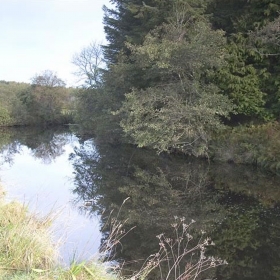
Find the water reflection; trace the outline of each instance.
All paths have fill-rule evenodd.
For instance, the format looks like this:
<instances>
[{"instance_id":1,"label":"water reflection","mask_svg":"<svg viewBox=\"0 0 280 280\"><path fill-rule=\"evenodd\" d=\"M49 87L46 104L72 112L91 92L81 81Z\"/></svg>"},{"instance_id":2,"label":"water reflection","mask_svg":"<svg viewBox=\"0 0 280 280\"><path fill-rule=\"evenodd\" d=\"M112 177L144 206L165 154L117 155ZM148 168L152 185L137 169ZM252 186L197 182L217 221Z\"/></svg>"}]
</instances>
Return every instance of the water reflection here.
<instances>
[{"instance_id":1,"label":"water reflection","mask_svg":"<svg viewBox=\"0 0 280 280\"><path fill-rule=\"evenodd\" d=\"M65 128L61 131L50 131L22 129L17 128L12 130L2 130L0 140L1 159L6 162L8 172L1 170L1 179L5 178L14 183L9 190L24 200L37 196L37 207L53 207L54 203L67 206L68 214L61 217L57 225L63 232L65 228L62 224L69 221L70 236L76 228L82 227L70 238L75 246L80 246L80 250L89 249L94 241L99 246L99 240L96 215L100 216L101 243L108 241L109 231L108 221L112 209L117 213L124 200L129 197L118 216L119 220L127 220L126 231L135 226L137 227L125 237L113 258L120 262L125 261L124 274L129 274L133 271L138 270L147 257L158 250L157 235L163 232L172 237L170 224L174 222L174 216L185 217L187 222L196 220L192 233L195 238L199 238L201 230L207 231L217 245L208 252L227 260L229 265L220 267L203 276L207 278L243 280L267 279L271 280L280 279L279 263L280 259L280 183L279 177L252 168L241 166L215 164L183 157L166 155L159 156L151 151L126 145L111 146L105 143L95 143L94 139L87 140L76 136ZM155 270L150 279L161 279ZM74 171L74 182L64 179L70 177ZM89 253L86 258L92 255L94 249L90 248ZM93 227L96 227L95 235L91 236ZM70 163L67 157L71 152ZM89 243L89 235L92 239Z\"/></svg>"},{"instance_id":2,"label":"water reflection","mask_svg":"<svg viewBox=\"0 0 280 280\"><path fill-rule=\"evenodd\" d=\"M64 151L63 147L70 141L68 139L71 134L67 128L60 128L48 130L39 127L31 128L24 128L21 127L17 128L1 128L0 132L1 136L0 145L0 150L5 162L13 163L13 156L21 151L21 146L25 146L31 150L32 155L36 158L40 159L43 163L48 164L54 161L58 157L62 155Z\"/></svg>"},{"instance_id":3,"label":"water reflection","mask_svg":"<svg viewBox=\"0 0 280 280\"><path fill-rule=\"evenodd\" d=\"M8 199L15 199L27 204L31 211L35 211L39 216L51 213L54 214L58 213L52 228L54 233L55 239L60 244L60 250L63 261L67 264L74 259L81 260L90 258L97 253L101 237L99 232L98 217L89 217L86 215L80 215L72 202L75 198L71 191L74 187L72 178L73 168L69 161L69 154L73 151L74 147L79 145L78 139L68 129L43 131L39 129L5 129L0 135L1 151L0 158L3 162L0 168L0 172L1 180L7 192Z\"/></svg>"},{"instance_id":4,"label":"water reflection","mask_svg":"<svg viewBox=\"0 0 280 280\"><path fill-rule=\"evenodd\" d=\"M74 192L81 201L92 199L91 212L101 214L103 242L108 238L108 228L106 224L111 208L118 209L126 198L130 197L123 207L118 219L128 220L127 229L137 226L123 241L120 249L113 258L118 261L125 261L125 274L140 268L141 263L134 260L144 260L158 249L156 235L163 232L167 233L172 231L169 226L173 221L174 216L185 217L189 222L192 218L197 221L193 234L198 237L202 229L208 232L217 245L210 253L227 260L230 265L221 267L206 276L221 279L255 279L280 279L279 260L280 245L279 240L280 227L279 212L279 178L251 168L237 167L233 165L217 165L182 157L172 157L168 155L159 156L150 151L143 149L136 149L130 146L111 146L90 140L83 142L71 157L75 171L75 187ZM160 279L156 272L150 279Z\"/></svg>"}]
</instances>

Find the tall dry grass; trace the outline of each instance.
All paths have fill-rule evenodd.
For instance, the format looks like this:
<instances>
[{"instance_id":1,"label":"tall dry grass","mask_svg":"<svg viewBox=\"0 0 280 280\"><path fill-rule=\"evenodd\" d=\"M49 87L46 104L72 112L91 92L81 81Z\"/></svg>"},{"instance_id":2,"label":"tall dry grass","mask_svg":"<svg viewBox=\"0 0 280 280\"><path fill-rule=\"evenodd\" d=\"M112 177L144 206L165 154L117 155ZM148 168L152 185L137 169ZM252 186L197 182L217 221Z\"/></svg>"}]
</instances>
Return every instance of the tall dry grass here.
<instances>
[{"instance_id":1,"label":"tall dry grass","mask_svg":"<svg viewBox=\"0 0 280 280\"><path fill-rule=\"evenodd\" d=\"M50 226L53 219L53 215L49 215L43 218L39 218L35 215L29 212L26 206L14 201L10 202L6 202L4 193L0 186L0 280L33 280L31 279L49 280L57 279L64 280L82 280L86 279L103 280L117 280L116 275L107 272L107 268L103 264L96 261L76 263L74 260L69 267L62 267L59 263L58 248L57 244L54 244L50 230Z\"/></svg>"},{"instance_id":2,"label":"tall dry grass","mask_svg":"<svg viewBox=\"0 0 280 280\"><path fill-rule=\"evenodd\" d=\"M27 207L17 202L6 202L4 198L4 192L1 190L0 205L0 275L4 276L23 271L29 272L33 269L38 268L46 270L50 269L55 263L57 256L57 251L51 239L49 228L51 221L51 217L40 218L40 219L28 212Z\"/></svg>"},{"instance_id":3,"label":"tall dry grass","mask_svg":"<svg viewBox=\"0 0 280 280\"><path fill-rule=\"evenodd\" d=\"M206 248L213 245L212 241L202 234L201 238L195 243L191 242L193 238L188 231L194 220L187 224L184 219L175 217L175 222L172 224L174 235L173 237L168 237L163 234L158 235L159 243L159 251L149 256L140 270L129 277L125 278L121 276L121 266L117 268L108 267L108 259L110 264L110 258L115 252L116 246L119 246L123 237L130 233L131 230L125 231L125 222L118 221L119 213L116 218L112 218L109 226L111 234L103 248L103 254L100 255L101 261L95 260L77 263L73 261L70 267L61 267L58 263L58 248L52 241L51 234L49 229L52 221L52 217L39 218L28 211L27 207L17 202L6 202L2 191L0 189L0 280L50 280L54 279L65 280L85 280L89 279L98 280L140 280L151 279L152 272L159 270L159 279L172 280L194 280L205 271L209 269L227 263L218 258L210 257L206 257L205 252Z\"/></svg>"}]
</instances>

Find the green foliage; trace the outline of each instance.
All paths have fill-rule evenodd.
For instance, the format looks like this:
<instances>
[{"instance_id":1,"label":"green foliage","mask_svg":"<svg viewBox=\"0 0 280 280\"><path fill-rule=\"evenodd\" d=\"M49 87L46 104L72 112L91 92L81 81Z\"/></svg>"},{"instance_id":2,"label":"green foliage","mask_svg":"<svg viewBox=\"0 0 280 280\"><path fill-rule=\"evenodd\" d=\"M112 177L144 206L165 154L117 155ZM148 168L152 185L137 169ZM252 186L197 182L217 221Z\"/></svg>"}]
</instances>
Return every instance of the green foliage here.
<instances>
[{"instance_id":1,"label":"green foliage","mask_svg":"<svg viewBox=\"0 0 280 280\"><path fill-rule=\"evenodd\" d=\"M265 77L265 69L256 69L253 63L262 59L259 54L252 52L246 48L246 41L242 36L236 39L237 42L233 42L227 45L227 49L228 53L226 57L227 64L215 74L218 85L223 91L223 93L231 99L236 106L236 113L247 116L256 117L261 119L269 116L265 112L266 94L262 88L262 83L260 77Z\"/></svg>"},{"instance_id":2,"label":"green foliage","mask_svg":"<svg viewBox=\"0 0 280 280\"><path fill-rule=\"evenodd\" d=\"M109 142L119 141L121 131L118 122L119 122L119 118L111 114L112 107L119 103L114 95L113 96L101 89L96 89L93 88L89 89L79 89L77 92L75 102L75 110L74 119L75 123L79 124L80 129L84 132L89 133L96 136L99 140L105 140Z\"/></svg>"},{"instance_id":3,"label":"green foliage","mask_svg":"<svg viewBox=\"0 0 280 280\"><path fill-rule=\"evenodd\" d=\"M241 32L244 34L250 30L260 28L278 16L279 6L279 2L276 0L255 0L251 1L235 0L230 0L226 1L220 0L212 0L208 6L207 12L211 15L211 20L216 28L220 28L226 31L229 36L234 33Z\"/></svg>"},{"instance_id":4,"label":"green foliage","mask_svg":"<svg viewBox=\"0 0 280 280\"><path fill-rule=\"evenodd\" d=\"M18 97L18 93L23 90L27 88L30 84L12 82L0 81L0 126L6 126L26 124L26 111L24 107L21 103Z\"/></svg>"},{"instance_id":5,"label":"green foliage","mask_svg":"<svg viewBox=\"0 0 280 280\"><path fill-rule=\"evenodd\" d=\"M160 152L167 151L171 148L187 153L197 155L204 155L207 151L207 146L211 132L223 127L220 121L219 116L227 114L228 110L232 108L227 102L227 98L222 98L211 89L207 88L200 89L200 95L198 99L188 103L176 92L176 88L170 86L163 89L161 88L149 89L137 92L135 91L127 95L127 100L122 110L130 112L126 119L121 122L125 132L132 136L139 147L149 146L155 148ZM205 89L210 91L204 91Z\"/></svg>"},{"instance_id":6,"label":"green foliage","mask_svg":"<svg viewBox=\"0 0 280 280\"><path fill-rule=\"evenodd\" d=\"M266 120L277 119L279 115L279 88L277 74L279 71L279 46L277 46L277 24L278 12L280 7L278 1L272 0L262 1L258 0L250 1L231 0L226 2L218 0L214 0L208 7L208 12L212 14L210 18L215 27L225 30L228 41L227 45L228 55L226 59L228 63L217 75L218 85L224 92L237 106L236 111L240 117L244 116L248 119L257 119Z\"/></svg>"},{"instance_id":7,"label":"green foliage","mask_svg":"<svg viewBox=\"0 0 280 280\"><path fill-rule=\"evenodd\" d=\"M219 31L214 31L204 22L192 23L179 23L174 22L156 29L147 35L143 44L139 46L129 45L135 60L148 74L158 72L158 82L152 87L142 90L135 89L130 93L126 95L126 100L119 112L124 116L121 124L127 134L132 137L139 147L148 146L155 148L160 152L167 151L171 148L187 153L197 155L205 155L207 151L207 144L213 131L219 130L222 126L220 119L221 116L227 117L229 112L234 109L225 96L218 94L218 90L209 80L209 74L222 64L223 46L223 33Z\"/></svg>"},{"instance_id":8,"label":"green foliage","mask_svg":"<svg viewBox=\"0 0 280 280\"><path fill-rule=\"evenodd\" d=\"M11 120L10 121L10 116L8 110L8 109L2 107L4 106L0 106L0 126L4 126L9 124Z\"/></svg>"},{"instance_id":9,"label":"green foliage","mask_svg":"<svg viewBox=\"0 0 280 280\"><path fill-rule=\"evenodd\" d=\"M279 50L279 32L277 28L279 21L279 4L277 0L255 0L251 1L235 0L224 1L220 0L199 1L189 0L145 0L112 0L113 8L104 8L105 30L109 44L103 47L103 54L107 63L106 71L102 71L102 80L98 84L98 91L83 92L77 99L76 121L89 131L97 135L102 135L102 139L129 141L141 147L150 147L162 151L176 151L196 155L207 155L209 140L224 127L223 122L233 126L238 122L244 123L276 120L280 117ZM229 116L233 116L232 120L225 122Z\"/></svg>"},{"instance_id":10,"label":"green foliage","mask_svg":"<svg viewBox=\"0 0 280 280\"><path fill-rule=\"evenodd\" d=\"M278 173L280 169L280 154L279 150L280 140L280 127L278 123L268 123L268 124L246 127L238 127L219 135L213 140L211 147L211 151L214 160L229 161L235 162L237 163L252 164L263 167L272 171Z\"/></svg>"},{"instance_id":11,"label":"green foliage","mask_svg":"<svg viewBox=\"0 0 280 280\"><path fill-rule=\"evenodd\" d=\"M39 83L33 85L22 83L0 81L0 126L8 126L38 124L43 124L66 123L71 122L73 113L74 93L73 94L74 89L69 88L65 89L63 82L55 76L52 76L52 72L48 71L43 73L45 75L45 82L51 84L48 86L44 85L44 76L41 75L34 77L34 83Z\"/></svg>"},{"instance_id":12,"label":"green foliage","mask_svg":"<svg viewBox=\"0 0 280 280\"><path fill-rule=\"evenodd\" d=\"M172 8L173 1L167 0L146 0L145 2L137 0L112 0L113 4L117 7L113 9L104 8L105 13L104 20L106 36L109 43L107 46L104 46L106 60L112 63L116 63L118 60L118 55L121 51L128 55L129 51L125 46L125 42L140 44L147 33L156 26L165 21L167 16Z\"/></svg>"},{"instance_id":13,"label":"green foliage","mask_svg":"<svg viewBox=\"0 0 280 280\"><path fill-rule=\"evenodd\" d=\"M66 121L69 121L66 116L71 117L71 116L67 111L67 106L70 101L69 93L64 86L64 82L61 80L54 74L50 71L46 71L39 75L35 76L33 79L33 84L19 94L19 98L24 105L28 114L28 122L32 124L51 125L56 124L60 124Z\"/></svg>"},{"instance_id":14,"label":"green foliage","mask_svg":"<svg viewBox=\"0 0 280 280\"><path fill-rule=\"evenodd\" d=\"M52 124L57 123L61 116L62 103L64 91L58 88L52 88L41 86L33 85L25 91L20 93L20 98L22 102L26 107L27 111L29 115L29 119L30 123L34 124L38 123L47 125L48 124Z\"/></svg>"}]
</instances>

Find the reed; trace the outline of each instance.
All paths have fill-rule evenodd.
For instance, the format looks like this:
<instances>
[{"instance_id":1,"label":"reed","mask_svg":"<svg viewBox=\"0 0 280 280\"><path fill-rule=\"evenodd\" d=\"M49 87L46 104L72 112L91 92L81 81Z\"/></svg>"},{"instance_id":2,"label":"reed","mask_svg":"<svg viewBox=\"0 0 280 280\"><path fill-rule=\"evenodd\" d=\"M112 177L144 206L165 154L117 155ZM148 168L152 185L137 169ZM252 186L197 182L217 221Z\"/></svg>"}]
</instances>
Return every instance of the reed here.
<instances>
[{"instance_id":1,"label":"reed","mask_svg":"<svg viewBox=\"0 0 280 280\"><path fill-rule=\"evenodd\" d=\"M159 241L159 250L155 254L151 254L144 263L140 270L132 276L130 280L135 280L156 279L150 276L156 269L157 273L157 279L166 280L195 280L208 270L228 263L224 260L213 256L206 256L206 249L210 246L214 246L214 242L209 237L205 236L205 232L201 230L201 236L196 242L190 232L190 228L196 222L193 220L186 224L185 218L174 217L175 221L171 226L173 229L173 236L167 236L163 233L158 235L157 237Z\"/></svg>"},{"instance_id":2,"label":"reed","mask_svg":"<svg viewBox=\"0 0 280 280\"><path fill-rule=\"evenodd\" d=\"M57 255L57 250L52 242L50 233L48 229L51 222L50 217L38 218L28 212L27 207L17 202L5 202L2 194L0 201L0 274L2 278L20 272L30 272L34 269L39 268L45 270L49 270L55 263Z\"/></svg>"},{"instance_id":3,"label":"reed","mask_svg":"<svg viewBox=\"0 0 280 280\"><path fill-rule=\"evenodd\" d=\"M81 280L85 279L106 280L115 280L117 276L107 272L107 268L101 263L95 261L84 263L76 263L75 261L67 268L59 266L58 246L53 243L50 228L53 219L53 215L49 215L40 219L35 215L29 212L26 206L14 201L10 202L5 202L5 194L0 187L0 279L3 280L31 280L33 279L48 280L58 279L63 280Z\"/></svg>"}]
</instances>

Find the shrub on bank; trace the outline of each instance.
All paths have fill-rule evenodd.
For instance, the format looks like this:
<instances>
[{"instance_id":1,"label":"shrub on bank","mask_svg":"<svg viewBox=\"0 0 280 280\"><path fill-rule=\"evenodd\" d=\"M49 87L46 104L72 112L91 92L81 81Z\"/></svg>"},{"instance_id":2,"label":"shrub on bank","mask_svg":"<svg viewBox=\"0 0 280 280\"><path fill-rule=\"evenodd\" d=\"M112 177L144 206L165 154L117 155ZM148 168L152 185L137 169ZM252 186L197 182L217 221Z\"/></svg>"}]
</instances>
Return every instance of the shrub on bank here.
<instances>
[{"instance_id":1,"label":"shrub on bank","mask_svg":"<svg viewBox=\"0 0 280 280\"><path fill-rule=\"evenodd\" d=\"M211 156L214 161L231 162L245 164L253 164L270 170L276 173L280 171L280 125L277 121L272 123L270 123L259 125L252 125L248 127L241 126L231 129L229 129L222 134L216 136L212 141L210 146Z\"/></svg>"}]
</instances>

